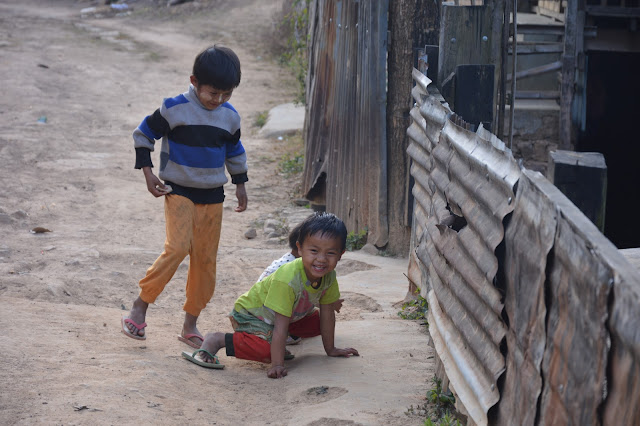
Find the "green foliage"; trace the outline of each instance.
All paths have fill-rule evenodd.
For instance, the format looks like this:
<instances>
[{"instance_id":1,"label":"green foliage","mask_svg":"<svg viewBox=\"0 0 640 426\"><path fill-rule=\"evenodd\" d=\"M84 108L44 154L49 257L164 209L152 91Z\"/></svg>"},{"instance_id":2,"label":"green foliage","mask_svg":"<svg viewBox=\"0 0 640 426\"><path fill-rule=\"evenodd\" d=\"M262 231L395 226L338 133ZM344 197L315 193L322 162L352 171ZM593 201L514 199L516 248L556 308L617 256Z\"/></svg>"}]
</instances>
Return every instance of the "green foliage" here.
<instances>
[{"instance_id":1,"label":"green foliage","mask_svg":"<svg viewBox=\"0 0 640 426\"><path fill-rule=\"evenodd\" d=\"M308 38L309 11L309 7L310 0L293 0L292 6L290 12L286 14L283 20L279 25L287 29L288 35L287 44L284 52L281 56L281 62L290 68L294 75L298 84L298 91L295 101L298 103L305 104L306 100L305 88L308 65L307 42Z\"/></svg>"},{"instance_id":2,"label":"green foliage","mask_svg":"<svg viewBox=\"0 0 640 426\"><path fill-rule=\"evenodd\" d=\"M435 386L427 392L426 397L427 402L416 407L412 406L404 413L409 416L413 416L426 417L423 424L426 426L462 426L467 423L463 416L456 412L454 407L455 401L454 395L449 391L443 393L441 380L434 376L432 380ZM461 423L460 419L464 420Z\"/></svg>"},{"instance_id":3,"label":"green foliage","mask_svg":"<svg viewBox=\"0 0 640 426\"><path fill-rule=\"evenodd\" d=\"M304 155L297 152L292 153L294 154L285 154L282 158L279 164L279 171L288 177L302 172L304 167Z\"/></svg>"},{"instance_id":4,"label":"green foliage","mask_svg":"<svg viewBox=\"0 0 640 426\"><path fill-rule=\"evenodd\" d=\"M427 315L428 307L428 303L426 299L421 296L417 291L416 293L417 297L414 299L403 304L401 310L397 313L402 319L415 320L425 320Z\"/></svg>"},{"instance_id":5,"label":"green foliage","mask_svg":"<svg viewBox=\"0 0 640 426\"><path fill-rule=\"evenodd\" d=\"M424 425L427 426L462 426L462 425L458 419L456 419L448 413L442 417L435 422L430 419L425 420Z\"/></svg>"},{"instance_id":6,"label":"green foliage","mask_svg":"<svg viewBox=\"0 0 640 426\"><path fill-rule=\"evenodd\" d=\"M254 121L254 126L261 128L266 124L268 116L268 111L264 111L264 112L259 113L256 117Z\"/></svg>"},{"instance_id":7,"label":"green foliage","mask_svg":"<svg viewBox=\"0 0 640 426\"><path fill-rule=\"evenodd\" d=\"M366 227L364 229L356 233L357 232L352 231L348 233L346 243L346 251L352 251L359 250L366 244L367 238L368 229Z\"/></svg>"},{"instance_id":8,"label":"green foliage","mask_svg":"<svg viewBox=\"0 0 640 426\"><path fill-rule=\"evenodd\" d=\"M435 386L427 392L426 398L433 407L433 416L425 421L425 425L432 425L449 426L451 425L460 426L459 420L452 416L451 412L455 410L455 398L451 391L443 392L442 386L442 382L438 377L434 376L432 380ZM433 423L433 417L435 417L437 423Z\"/></svg>"},{"instance_id":9,"label":"green foliage","mask_svg":"<svg viewBox=\"0 0 640 426\"><path fill-rule=\"evenodd\" d=\"M455 398L450 391L443 393L442 388L442 380L435 376L432 380L435 386L435 387L427 392L427 398L430 402L443 407L443 408L447 408L447 404L453 406L455 403Z\"/></svg>"}]
</instances>

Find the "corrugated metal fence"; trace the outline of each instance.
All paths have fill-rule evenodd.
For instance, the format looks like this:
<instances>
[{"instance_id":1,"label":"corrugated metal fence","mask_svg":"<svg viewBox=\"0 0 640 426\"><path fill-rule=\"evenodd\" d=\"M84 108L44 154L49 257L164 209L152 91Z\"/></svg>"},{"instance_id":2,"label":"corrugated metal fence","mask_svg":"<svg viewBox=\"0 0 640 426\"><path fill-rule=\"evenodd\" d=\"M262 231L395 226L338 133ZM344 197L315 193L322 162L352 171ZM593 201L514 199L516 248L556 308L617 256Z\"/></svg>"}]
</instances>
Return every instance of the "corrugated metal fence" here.
<instances>
[{"instance_id":1,"label":"corrugated metal fence","mask_svg":"<svg viewBox=\"0 0 640 426\"><path fill-rule=\"evenodd\" d=\"M326 0L315 0L310 2L310 62L307 83L307 114L304 134L306 146L303 189L307 198L318 204L326 204L326 209L342 218L350 231L361 231L368 226L368 242L383 247L388 240L387 199L386 120L386 69L388 1Z\"/></svg>"},{"instance_id":2,"label":"corrugated metal fence","mask_svg":"<svg viewBox=\"0 0 640 426\"><path fill-rule=\"evenodd\" d=\"M481 128L475 132L467 131L440 97L427 94L428 78L414 69L415 86L413 96L416 104L411 113L412 123L407 133L412 142L407 151L412 160L411 173L415 180L412 249L409 276L429 302L429 328L444 376L457 395L459 406L475 424L526 425L640 424L640 331L640 274L575 206L539 173L520 168L498 137Z\"/></svg>"}]
</instances>

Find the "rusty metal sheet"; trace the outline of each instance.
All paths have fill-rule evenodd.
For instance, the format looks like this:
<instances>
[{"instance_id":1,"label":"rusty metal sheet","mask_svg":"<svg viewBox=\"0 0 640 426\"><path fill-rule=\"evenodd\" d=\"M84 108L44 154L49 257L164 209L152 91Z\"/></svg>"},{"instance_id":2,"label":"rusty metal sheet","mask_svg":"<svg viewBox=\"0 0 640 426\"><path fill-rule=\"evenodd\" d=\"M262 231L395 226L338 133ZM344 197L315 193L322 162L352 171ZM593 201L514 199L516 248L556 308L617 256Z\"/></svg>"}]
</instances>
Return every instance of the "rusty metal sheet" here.
<instances>
[{"instance_id":1,"label":"rusty metal sheet","mask_svg":"<svg viewBox=\"0 0 640 426\"><path fill-rule=\"evenodd\" d=\"M557 230L548 270L547 319L547 329L546 346L542 364L544 382L539 407L539 424L588 425L600 425L598 410L604 400L606 371L610 341L607 329L609 291L614 281L614 271L602 259L598 252L606 240L589 219L584 216L562 193L538 172L524 171L526 175L541 192L556 206Z\"/></svg>"},{"instance_id":2,"label":"rusty metal sheet","mask_svg":"<svg viewBox=\"0 0 640 426\"><path fill-rule=\"evenodd\" d=\"M413 192L416 201L414 227L419 236L415 252L426 274L421 283L429 289L430 305L437 304L437 309L431 308L430 330L447 375L461 402L477 424L487 424L487 411L498 401L497 382L505 367L505 360L499 349L507 328L501 318L503 307L501 295L493 284L498 265L495 250L504 237L503 219L513 208L515 195L513 190L520 173L515 160L499 141L481 128L478 133L468 132L450 121L451 111L432 95L422 100L420 90L413 94L417 104L411 113L413 122L407 132L412 142L407 152L413 158L411 173L415 180ZM466 224L457 229L442 225L452 219L452 214L465 217ZM415 113L419 107L420 117Z\"/></svg>"},{"instance_id":3,"label":"rusty metal sheet","mask_svg":"<svg viewBox=\"0 0 640 426\"><path fill-rule=\"evenodd\" d=\"M388 242L386 112L386 81L380 78L386 71L388 1L327 0L323 1L315 0L310 3L310 35L309 48L311 64L307 82L307 113L305 121L305 165L303 175L303 191L308 198L317 204L325 204L327 209L342 218L350 231L360 231L368 227L368 241L380 247Z\"/></svg>"},{"instance_id":4,"label":"rusty metal sheet","mask_svg":"<svg viewBox=\"0 0 640 426\"><path fill-rule=\"evenodd\" d=\"M505 310L508 320L506 369L501 393L502 397L496 408L495 424L508 426L515 425L527 426L534 425L537 413L538 400L542 389L541 365L545 348L546 334L545 325L546 311L544 287L546 276L547 257L553 245L556 228L555 206L551 202L530 180L525 173L519 180L514 210L505 234L504 272L505 278Z\"/></svg>"},{"instance_id":5,"label":"rusty metal sheet","mask_svg":"<svg viewBox=\"0 0 640 426\"><path fill-rule=\"evenodd\" d=\"M486 375L483 374L483 369L473 362L474 356L469 352L451 320L441 308L433 290L428 292L429 309L428 313L429 329L437 354L445 368L446 373L455 392L474 422L478 425L483 426L488 424L487 413L487 407L491 407L500 397L497 388L494 383L487 382Z\"/></svg>"},{"instance_id":6,"label":"rusty metal sheet","mask_svg":"<svg viewBox=\"0 0 640 426\"><path fill-rule=\"evenodd\" d=\"M603 425L640 425L640 326L640 273L628 263L619 259L609 251L609 260L615 272L615 281L613 291L613 297L609 320L609 329L611 333L611 349L609 355L608 393L603 412Z\"/></svg>"},{"instance_id":7,"label":"rusty metal sheet","mask_svg":"<svg viewBox=\"0 0 640 426\"><path fill-rule=\"evenodd\" d=\"M492 313L493 309L478 294L476 289L455 269L449 266L449 259L441 255L442 251L449 255L457 241L455 231L448 229L436 245L423 242L417 249L418 256L423 262L431 264L439 278L439 284L435 284L434 290L442 307L450 317L455 318L458 325L460 334L469 342L477 358L484 361L486 369L497 374L502 371L504 363L498 347L507 330L498 314ZM494 303L501 307L500 299L494 299ZM435 227L427 226L427 232L433 231ZM485 345L485 341L491 341L494 345ZM434 232L439 232L436 228Z\"/></svg>"},{"instance_id":8,"label":"rusty metal sheet","mask_svg":"<svg viewBox=\"0 0 640 426\"><path fill-rule=\"evenodd\" d=\"M416 82L416 86L420 88L423 93L428 94L428 87L432 80L430 79L424 74L415 68L413 68L412 71L412 77L415 82Z\"/></svg>"}]
</instances>

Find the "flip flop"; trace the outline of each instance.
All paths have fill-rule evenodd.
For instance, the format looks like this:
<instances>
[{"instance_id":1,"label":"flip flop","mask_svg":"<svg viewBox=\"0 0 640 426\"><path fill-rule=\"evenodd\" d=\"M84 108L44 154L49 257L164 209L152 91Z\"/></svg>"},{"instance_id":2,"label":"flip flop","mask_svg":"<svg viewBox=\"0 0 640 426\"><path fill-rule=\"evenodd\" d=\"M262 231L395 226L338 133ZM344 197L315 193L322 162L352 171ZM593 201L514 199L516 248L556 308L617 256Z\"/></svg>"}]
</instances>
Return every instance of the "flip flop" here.
<instances>
[{"instance_id":1,"label":"flip flop","mask_svg":"<svg viewBox=\"0 0 640 426\"><path fill-rule=\"evenodd\" d=\"M295 355L290 352L291 351L285 350L284 360L291 360L295 358Z\"/></svg>"},{"instance_id":2,"label":"flip flop","mask_svg":"<svg viewBox=\"0 0 640 426\"><path fill-rule=\"evenodd\" d=\"M141 324L137 324L136 322L125 316L123 316L121 321L122 327L122 333L131 338L138 340L146 340L146 334L142 336L137 334L133 334L126 325L129 323L139 330L143 330L147 325L145 321Z\"/></svg>"},{"instance_id":3,"label":"flip flop","mask_svg":"<svg viewBox=\"0 0 640 426\"><path fill-rule=\"evenodd\" d=\"M192 353L184 351L182 352L182 356L186 359L200 366L205 368L218 369L224 369L224 365L220 364L218 357L214 355L203 349L198 349ZM210 356L215 362L213 363L204 361L196 355L200 352L203 352Z\"/></svg>"},{"instance_id":4,"label":"flip flop","mask_svg":"<svg viewBox=\"0 0 640 426\"><path fill-rule=\"evenodd\" d=\"M178 340L179 340L196 349L200 349L202 342L204 339L201 335L197 334L188 334L183 336L182 335L178 335ZM201 340L201 343L199 344L189 339L196 337Z\"/></svg>"},{"instance_id":5,"label":"flip flop","mask_svg":"<svg viewBox=\"0 0 640 426\"><path fill-rule=\"evenodd\" d=\"M297 336L293 336L289 335L287 338L286 343L286 345L296 345L300 343L302 339L303 338L301 338Z\"/></svg>"}]
</instances>

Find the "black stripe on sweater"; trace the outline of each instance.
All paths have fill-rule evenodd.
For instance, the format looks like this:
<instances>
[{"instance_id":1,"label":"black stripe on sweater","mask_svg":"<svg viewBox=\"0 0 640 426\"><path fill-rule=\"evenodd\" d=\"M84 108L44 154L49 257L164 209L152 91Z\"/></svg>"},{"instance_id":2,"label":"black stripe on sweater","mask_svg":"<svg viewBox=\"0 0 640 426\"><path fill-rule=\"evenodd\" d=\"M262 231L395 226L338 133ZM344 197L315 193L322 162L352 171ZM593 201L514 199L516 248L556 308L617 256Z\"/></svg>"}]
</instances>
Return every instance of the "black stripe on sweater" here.
<instances>
[{"instance_id":1,"label":"black stripe on sweater","mask_svg":"<svg viewBox=\"0 0 640 426\"><path fill-rule=\"evenodd\" d=\"M198 147L221 147L229 143L233 144L237 143L240 137L240 132L239 130L233 135L227 131L217 127L202 125L188 125L184 126L179 126L170 131L168 136L171 141L187 146Z\"/></svg>"}]
</instances>

